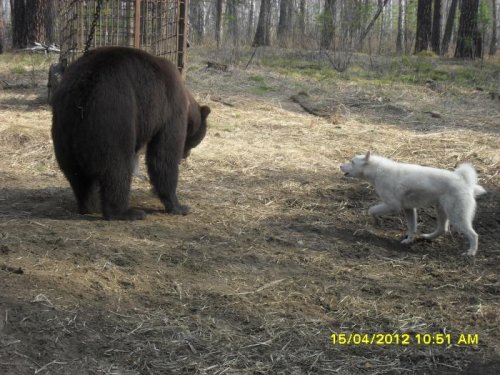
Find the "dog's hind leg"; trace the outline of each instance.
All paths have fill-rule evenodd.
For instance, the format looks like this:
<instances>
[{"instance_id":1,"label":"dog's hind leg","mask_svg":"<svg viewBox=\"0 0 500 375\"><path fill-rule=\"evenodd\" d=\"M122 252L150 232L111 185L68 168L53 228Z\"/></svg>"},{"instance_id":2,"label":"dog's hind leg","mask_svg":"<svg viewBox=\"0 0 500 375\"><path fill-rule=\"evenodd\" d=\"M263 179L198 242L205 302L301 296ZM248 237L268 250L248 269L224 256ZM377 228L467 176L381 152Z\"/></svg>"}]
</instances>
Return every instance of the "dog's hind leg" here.
<instances>
[{"instance_id":1,"label":"dog's hind leg","mask_svg":"<svg viewBox=\"0 0 500 375\"><path fill-rule=\"evenodd\" d=\"M404 209L404 213L406 218L408 231L407 230L407 234L405 238L401 243L404 244L409 244L413 242L414 241L417 229L417 215L416 208L412 208L408 209Z\"/></svg>"},{"instance_id":2,"label":"dog's hind leg","mask_svg":"<svg viewBox=\"0 0 500 375\"><path fill-rule=\"evenodd\" d=\"M452 225L468 239L469 243L469 249L465 254L469 256L475 256L477 252L478 246L478 235L472 227L471 223L470 223L464 221L459 223L452 223Z\"/></svg>"},{"instance_id":3,"label":"dog's hind leg","mask_svg":"<svg viewBox=\"0 0 500 375\"><path fill-rule=\"evenodd\" d=\"M469 248L466 254L470 256L475 256L478 248L478 236L471 225L474 217L476 205L475 200L471 194L470 196L464 196L454 201L443 202L443 206L449 219L450 223L456 230L464 235L469 240Z\"/></svg>"},{"instance_id":4,"label":"dog's hind leg","mask_svg":"<svg viewBox=\"0 0 500 375\"><path fill-rule=\"evenodd\" d=\"M478 236L476 232L471 227L469 231L468 232L463 234L468 238L470 244L467 253L468 256L475 256L477 252L478 246Z\"/></svg>"},{"instance_id":5,"label":"dog's hind leg","mask_svg":"<svg viewBox=\"0 0 500 375\"><path fill-rule=\"evenodd\" d=\"M471 256L475 256L478 248L478 234L474 230L471 223L464 220L457 223L450 222L456 229L458 231L464 235L468 239L469 243L469 248L466 255Z\"/></svg>"},{"instance_id":6,"label":"dog's hind leg","mask_svg":"<svg viewBox=\"0 0 500 375\"><path fill-rule=\"evenodd\" d=\"M445 211L444 210L439 204L436 208L437 218L437 225L435 231L431 233L426 234L422 234L422 238L429 240L432 240L447 232L449 227L449 223L448 218Z\"/></svg>"}]
</instances>

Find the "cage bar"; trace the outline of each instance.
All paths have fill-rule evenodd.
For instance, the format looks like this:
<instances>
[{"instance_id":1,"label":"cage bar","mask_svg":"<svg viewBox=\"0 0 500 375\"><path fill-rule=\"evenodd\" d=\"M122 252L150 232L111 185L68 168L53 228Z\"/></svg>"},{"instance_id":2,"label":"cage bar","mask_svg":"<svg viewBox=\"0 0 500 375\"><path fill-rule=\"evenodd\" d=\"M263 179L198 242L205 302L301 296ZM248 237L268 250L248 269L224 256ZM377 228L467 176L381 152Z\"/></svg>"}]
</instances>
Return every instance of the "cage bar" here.
<instances>
[{"instance_id":1,"label":"cage bar","mask_svg":"<svg viewBox=\"0 0 500 375\"><path fill-rule=\"evenodd\" d=\"M128 46L142 49L154 55L164 57L176 64L181 71L185 65L187 42L187 22L188 0L103 0L90 48L102 46ZM83 54L96 12L98 0L59 0L59 15L61 58L71 62Z\"/></svg>"}]
</instances>

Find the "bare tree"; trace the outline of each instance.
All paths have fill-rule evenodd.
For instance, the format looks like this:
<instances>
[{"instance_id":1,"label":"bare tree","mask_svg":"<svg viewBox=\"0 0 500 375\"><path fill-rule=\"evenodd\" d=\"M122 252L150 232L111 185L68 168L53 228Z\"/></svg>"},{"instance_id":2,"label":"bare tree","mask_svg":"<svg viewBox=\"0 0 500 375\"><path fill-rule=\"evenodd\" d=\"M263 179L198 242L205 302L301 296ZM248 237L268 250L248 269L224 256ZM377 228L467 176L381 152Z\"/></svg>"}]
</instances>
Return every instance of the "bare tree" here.
<instances>
[{"instance_id":1,"label":"bare tree","mask_svg":"<svg viewBox=\"0 0 500 375\"><path fill-rule=\"evenodd\" d=\"M4 9L4 5L3 1L0 1L0 54L2 54L4 49L4 24L3 19Z\"/></svg>"},{"instance_id":2,"label":"bare tree","mask_svg":"<svg viewBox=\"0 0 500 375\"><path fill-rule=\"evenodd\" d=\"M271 0L262 0L261 5L257 27L253 43L253 46L270 46L271 44L270 30L271 26Z\"/></svg>"},{"instance_id":3,"label":"bare tree","mask_svg":"<svg viewBox=\"0 0 500 375\"><path fill-rule=\"evenodd\" d=\"M199 43L201 43L203 39L204 35L204 23L205 13L204 4L203 0L191 0L189 3L189 14L190 24L193 31L192 35L192 39L193 39Z\"/></svg>"},{"instance_id":4,"label":"bare tree","mask_svg":"<svg viewBox=\"0 0 500 375\"><path fill-rule=\"evenodd\" d=\"M459 25L455 55L456 58L467 58L474 59L482 56L482 39L478 27L478 20L479 0L469 0L461 2Z\"/></svg>"},{"instance_id":5,"label":"bare tree","mask_svg":"<svg viewBox=\"0 0 500 375\"><path fill-rule=\"evenodd\" d=\"M398 13L398 23L397 30L396 47L396 51L399 55L403 52L404 38L403 27L404 21L403 22L404 13L404 0L399 0Z\"/></svg>"},{"instance_id":6,"label":"bare tree","mask_svg":"<svg viewBox=\"0 0 500 375\"><path fill-rule=\"evenodd\" d=\"M492 8L492 35L490 43L489 55L493 56L496 54L497 48L497 15L496 2L495 0L491 0Z\"/></svg>"},{"instance_id":7,"label":"bare tree","mask_svg":"<svg viewBox=\"0 0 500 375\"><path fill-rule=\"evenodd\" d=\"M456 11L458 3L458 0L452 0L449 10L443 37L441 49L441 54L446 54L448 51L449 45L451 38L453 27L453 26L455 19Z\"/></svg>"},{"instance_id":8,"label":"bare tree","mask_svg":"<svg viewBox=\"0 0 500 375\"><path fill-rule=\"evenodd\" d=\"M406 54L410 54L413 49L414 45L415 34L412 29L411 27L409 13L409 2L412 0L404 0L404 15L406 15L403 22L404 24L404 50Z\"/></svg>"},{"instance_id":9,"label":"bare tree","mask_svg":"<svg viewBox=\"0 0 500 375\"><path fill-rule=\"evenodd\" d=\"M329 49L330 46L334 37L334 32L335 22L334 18L336 6L336 0L324 0L324 10L322 16L322 27L320 45L321 49Z\"/></svg>"},{"instance_id":10,"label":"bare tree","mask_svg":"<svg viewBox=\"0 0 500 375\"><path fill-rule=\"evenodd\" d=\"M366 37L382 12L384 7L386 6L389 0L384 0L383 2L379 0L379 3L377 11L368 25L362 33L358 43L360 48L361 47Z\"/></svg>"},{"instance_id":11,"label":"bare tree","mask_svg":"<svg viewBox=\"0 0 500 375\"><path fill-rule=\"evenodd\" d=\"M301 47L304 46L305 42L306 15L306 1L304 0L300 0L299 4L299 8L297 13L295 29L299 32L298 33L294 35L294 40L296 44L298 43Z\"/></svg>"},{"instance_id":12,"label":"bare tree","mask_svg":"<svg viewBox=\"0 0 500 375\"><path fill-rule=\"evenodd\" d=\"M431 41L432 49L436 54L440 54L441 31L441 0L434 0L434 9L432 22Z\"/></svg>"},{"instance_id":13,"label":"bare tree","mask_svg":"<svg viewBox=\"0 0 500 375\"><path fill-rule=\"evenodd\" d=\"M251 0L249 2L249 11L247 29L247 40L250 41L252 40L254 24L254 8L255 10L254 2L255 1Z\"/></svg>"},{"instance_id":14,"label":"bare tree","mask_svg":"<svg viewBox=\"0 0 500 375\"><path fill-rule=\"evenodd\" d=\"M11 7L12 27L12 40L14 48L23 48L35 42L42 42L49 43L55 40L54 32L55 6L54 0L10 0Z\"/></svg>"},{"instance_id":15,"label":"bare tree","mask_svg":"<svg viewBox=\"0 0 500 375\"><path fill-rule=\"evenodd\" d=\"M287 39L289 44L292 41L293 37L293 29L295 18L296 0L289 0L288 3L287 17L288 21L288 28L287 33L288 31L288 35Z\"/></svg>"},{"instance_id":16,"label":"bare tree","mask_svg":"<svg viewBox=\"0 0 500 375\"><path fill-rule=\"evenodd\" d=\"M217 45L217 49L221 47L222 29L222 16L223 4L223 0L217 0L216 5L216 18L215 33L215 37Z\"/></svg>"},{"instance_id":17,"label":"bare tree","mask_svg":"<svg viewBox=\"0 0 500 375\"><path fill-rule=\"evenodd\" d=\"M12 44L13 48L25 48L27 45L27 31L25 18L26 16L26 8L24 0L10 0L11 6L12 37Z\"/></svg>"},{"instance_id":18,"label":"bare tree","mask_svg":"<svg viewBox=\"0 0 500 375\"><path fill-rule=\"evenodd\" d=\"M287 0L280 0L279 7L279 18L277 30L277 34L278 44L282 47L286 46L289 35L289 20L288 9L289 9L288 5L289 1Z\"/></svg>"},{"instance_id":19,"label":"bare tree","mask_svg":"<svg viewBox=\"0 0 500 375\"><path fill-rule=\"evenodd\" d=\"M382 46L382 41L386 38L384 37L385 33L385 17L386 19L385 14L386 16L385 8L382 8L381 17L380 24L379 22L380 27L379 40L378 52L379 56L381 54ZM379 0L379 4L381 4L381 0Z\"/></svg>"},{"instance_id":20,"label":"bare tree","mask_svg":"<svg viewBox=\"0 0 500 375\"><path fill-rule=\"evenodd\" d=\"M431 24L432 16L432 0L418 0L417 11L417 25L416 36L415 53L423 51L428 50L430 44L431 32L432 28Z\"/></svg>"},{"instance_id":21,"label":"bare tree","mask_svg":"<svg viewBox=\"0 0 500 375\"><path fill-rule=\"evenodd\" d=\"M25 17L27 33L27 43L40 42L45 42L45 17L47 13L47 9L50 1L42 0L26 0L26 17Z\"/></svg>"},{"instance_id":22,"label":"bare tree","mask_svg":"<svg viewBox=\"0 0 500 375\"><path fill-rule=\"evenodd\" d=\"M232 41L232 48L231 52L232 54L231 58L233 63L238 63L240 58L239 49L239 42L240 36L239 38L238 17L238 6L239 0L227 0L227 11L228 33L229 37Z\"/></svg>"},{"instance_id":23,"label":"bare tree","mask_svg":"<svg viewBox=\"0 0 500 375\"><path fill-rule=\"evenodd\" d=\"M295 0L279 0L279 19L277 29L277 36L278 42L281 47L287 47L289 44L291 39L293 26L294 1Z\"/></svg>"}]
</instances>

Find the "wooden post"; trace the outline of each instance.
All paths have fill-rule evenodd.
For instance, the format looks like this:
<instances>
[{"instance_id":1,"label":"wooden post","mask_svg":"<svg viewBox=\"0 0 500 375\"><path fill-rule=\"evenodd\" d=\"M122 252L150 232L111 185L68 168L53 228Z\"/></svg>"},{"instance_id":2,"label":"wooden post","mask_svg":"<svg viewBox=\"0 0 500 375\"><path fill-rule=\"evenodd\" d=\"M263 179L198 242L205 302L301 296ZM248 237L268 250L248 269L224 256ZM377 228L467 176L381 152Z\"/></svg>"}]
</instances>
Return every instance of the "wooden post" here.
<instances>
[{"instance_id":1,"label":"wooden post","mask_svg":"<svg viewBox=\"0 0 500 375\"><path fill-rule=\"evenodd\" d=\"M184 69L186 61L187 40L188 22L188 11L189 7L188 0L179 0L177 26L177 66L179 70L184 77L185 71Z\"/></svg>"},{"instance_id":2,"label":"wooden post","mask_svg":"<svg viewBox=\"0 0 500 375\"><path fill-rule=\"evenodd\" d=\"M141 12L141 0L135 0L135 7L134 28L134 47L136 48L140 48L140 32Z\"/></svg>"}]
</instances>

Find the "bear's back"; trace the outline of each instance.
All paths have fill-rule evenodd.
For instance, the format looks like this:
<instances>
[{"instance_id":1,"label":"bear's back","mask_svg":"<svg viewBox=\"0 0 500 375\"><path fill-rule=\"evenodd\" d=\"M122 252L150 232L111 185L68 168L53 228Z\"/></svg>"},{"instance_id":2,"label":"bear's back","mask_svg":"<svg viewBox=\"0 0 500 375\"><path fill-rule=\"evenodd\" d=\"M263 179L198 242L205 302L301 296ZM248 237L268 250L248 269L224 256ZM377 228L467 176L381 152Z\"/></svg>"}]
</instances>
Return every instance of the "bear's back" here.
<instances>
[{"instance_id":1,"label":"bear's back","mask_svg":"<svg viewBox=\"0 0 500 375\"><path fill-rule=\"evenodd\" d=\"M67 105L74 101L74 105L82 106L95 95L95 90L104 87L109 92L126 90L127 86L131 87L136 95L146 100L148 96L171 94L172 98L179 95L178 91L182 89L183 83L181 77L174 64L164 59L153 56L141 50L124 47L101 47L93 50L76 61L67 68L60 85L54 96L54 103L63 102Z\"/></svg>"}]
</instances>

